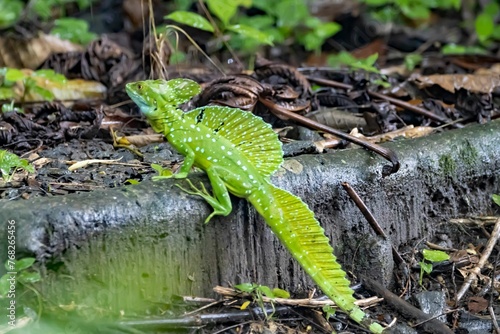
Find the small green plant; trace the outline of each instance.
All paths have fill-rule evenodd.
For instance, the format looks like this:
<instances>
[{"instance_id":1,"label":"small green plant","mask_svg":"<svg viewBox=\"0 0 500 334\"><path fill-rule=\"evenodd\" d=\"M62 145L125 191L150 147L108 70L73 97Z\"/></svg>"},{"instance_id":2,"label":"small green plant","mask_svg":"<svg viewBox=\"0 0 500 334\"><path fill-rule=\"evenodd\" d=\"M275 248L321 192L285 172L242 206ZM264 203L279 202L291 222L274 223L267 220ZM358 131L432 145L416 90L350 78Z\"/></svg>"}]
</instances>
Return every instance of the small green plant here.
<instances>
[{"instance_id":1,"label":"small green plant","mask_svg":"<svg viewBox=\"0 0 500 334\"><path fill-rule=\"evenodd\" d=\"M500 195L494 194L492 196L493 202L499 206L500 206Z\"/></svg>"},{"instance_id":2,"label":"small green plant","mask_svg":"<svg viewBox=\"0 0 500 334\"><path fill-rule=\"evenodd\" d=\"M317 18L311 16L305 2L298 0L280 0L271 2L266 0L240 0L236 1L220 0L204 0L209 10L220 22L209 21L204 17L195 13L183 11L176 11L165 17L176 22L214 33L217 37L221 37L219 33L231 33L230 45L244 51L253 51L261 45L272 45L276 42L282 42L292 37L309 51L318 51L326 39L332 36L341 29L339 24L332 22L323 22ZM263 11L266 14L249 17L237 14L240 7L248 7L253 6Z\"/></svg>"},{"instance_id":3,"label":"small green plant","mask_svg":"<svg viewBox=\"0 0 500 334\"><path fill-rule=\"evenodd\" d=\"M35 258L28 257L18 260L7 260L5 263L5 268L9 271L0 278L0 298L11 298L8 293L15 293L16 289L15 284L19 283L24 285L36 283L41 280L40 274L37 270L30 269L35 262Z\"/></svg>"},{"instance_id":4,"label":"small green plant","mask_svg":"<svg viewBox=\"0 0 500 334\"><path fill-rule=\"evenodd\" d=\"M500 25L497 25L495 21L500 11L500 5L495 2L491 2L486 5L481 13L476 17L475 22L475 29L479 42L486 45L491 43L491 42L500 40Z\"/></svg>"},{"instance_id":5,"label":"small green plant","mask_svg":"<svg viewBox=\"0 0 500 334\"><path fill-rule=\"evenodd\" d=\"M353 56L348 52L342 51L337 54L329 56L327 61L330 66L334 68L338 68L344 66L346 66L352 70L361 70L372 73L378 74L381 76L376 79L371 79L371 83L387 88L391 86L387 81L387 77L381 74L379 69L375 65L378 58L378 53L372 54L366 58L360 59Z\"/></svg>"},{"instance_id":6,"label":"small green plant","mask_svg":"<svg viewBox=\"0 0 500 334\"><path fill-rule=\"evenodd\" d=\"M25 5L25 2L21 0L0 0L0 25L0 29L11 27L20 19L24 11L26 11L26 16L31 17L36 16L45 21L47 21L52 18L56 9L59 11L59 15L63 18L66 14L64 10L65 5L75 3L81 11L91 6L93 0L33 0L29 1L29 5Z\"/></svg>"},{"instance_id":7,"label":"small green plant","mask_svg":"<svg viewBox=\"0 0 500 334\"><path fill-rule=\"evenodd\" d=\"M290 294L285 290L277 288L272 289L267 286L257 284L253 283L244 283L233 286L239 290L253 295L254 299L262 310L265 313L265 309L263 300L263 296L265 296L272 299L277 298L289 298ZM270 318L274 313L275 309L273 303L271 303L273 310L272 314L266 316L266 318Z\"/></svg>"},{"instance_id":8,"label":"small green plant","mask_svg":"<svg viewBox=\"0 0 500 334\"><path fill-rule=\"evenodd\" d=\"M89 32L89 24L85 20L73 18L61 18L54 21L54 26L50 32L53 35L55 35L62 39L71 41L71 42L84 45L89 43L98 36L94 33Z\"/></svg>"},{"instance_id":9,"label":"small green plant","mask_svg":"<svg viewBox=\"0 0 500 334\"><path fill-rule=\"evenodd\" d=\"M24 6L23 1L19 0L0 0L0 7L3 10L0 10L0 29L8 28L16 23L20 16L23 10Z\"/></svg>"},{"instance_id":10,"label":"small green plant","mask_svg":"<svg viewBox=\"0 0 500 334\"><path fill-rule=\"evenodd\" d=\"M337 68L343 65L347 66L355 70L363 70L365 71L379 74L380 70L374 66L378 58L378 53L373 54L368 57L363 59L359 59L353 56L348 52L342 51L337 54L329 56L328 61L327 59L329 65L335 68Z\"/></svg>"},{"instance_id":11,"label":"small green plant","mask_svg":"<svg viewBox=\"0 0 500 334\"><path fill-rule=\"evenodd\" d=\"M8 259L5 264L5 268L7 269L7 273L0 277L0 299L7 299L10 303L7 309L10 307L15 307L20 308L21 305L23 310L26 314L28 314L34 319L37 315L39 319L42 312L42 298L38 290L33 285L41 280L40 273L32 268L36 258L29 257L20 259L16 261L13 254L10 254L11 249L8 252ZM16 304L11 302L18 300L26 292L22 290L25 289L32 291L36 295L38 307L38 311L36 315L34 311L24 302ZM12 234L8 231L9 235L8 240L15 240L9 238Z\"/></svg>"},{"instance_id":12,"label":"small green plant","mask_svg":"<svg viewBox=\"0 0 500 334\"><path fill-rule=\"evenodd\" d=\"M420 64L423 58L422 55L414 53L412 53L405 56L404 61L405 66L408 70L409 71L413 71L417 65L418 66Z\"/></svg>"},{"instance_id":13,"label":"small green plant","mask_svg":"<svg viewBox=\"0 0 500 334\"><path fill-rule=\"evenodd\" d=\"M47 101L52 101L54 98L54 94L49 90L41 86L40 83L42 80L46 83L55 83L64 84L67 80L64 75L56 73L55 71L47 69L43 69L31 72L28 72L12 68L0 68L0 100L12 100L19 96L17 96L15 88L16 83L22 83L23 89L22 94L19 101L23 102L28 94L33 94L38 95L43 99Z\"/></svg>"},{"instance_id":14,"label":"small green plant","mask_svg":"<svg viewBox=\"0 0 500 334\"><path fill-rule=\"evenodd\" d=\"M433 263L440 262L447 260L451 257L448 254L442 251L436 250L422 249L423 259L419 263L420 267L420 271L419 284L422 285L422 283L424 272L428 274L432 272L433 267Z\"/></svg>"},{"instance_id":15,"label":"small green plant","mask_svg":"<svg viewBox=\"0 0 500 334\"><path fill-rule=\"evenodd\" d=\"M27 172L32 173L35 171L33 166L25 159L21 159L16 155L5 150L0 150L0 171L5 182L10 182L12 179L17 169L20 168L27 171Z\"/></svg>"},{"instance_id":16,"label":"small green plant","mask_svg":"<svg viewBox=\"0 0 500 334\"><path fill-rule=\"evenodd\" d=\"M1 108L1 112L4 113L11 112L24 113L24 111L23 109L16 106L15 105L15 101L13 100L9 103L2 104Z\"/></svg>"},{"instance_id":17,"label":"small green plant","mask_svg":"<svg viewBox=\"0 0 500 334\"><path fill-rule=\"evenodd\" d=\"M368 6L373 17L382 22L398 22L404 17L415 20L418 19L425 19L429 18L432 10L435 9L453 9L458 10L461 6L461 0L444 0L440 1L430 0L360 0L360 2L364 3Z\"/></svg>"},{"instance_id":18,"label":"small green plant","mask_svg":"<svg viewBox=\"0 0 500 334\"><path fill-rule=\"evenodd\" d=\"M450 55L471 54L485 55L489 52L488 51L482 47L478 46L467 46L450 43L445 45L441 48L441 53L444 55Z\"/></svg>"},{"instance_id":19,"label":"small green plant","mask_svg":"<svg viewBox=\"0 0 500 334\"><path fill-rule=\"evenodd\" d=\"M324 305L322 309L325 314L325 317L327 321L328 321L330 317L334 316L336 312L336 309L330 305Z\"/></svg>"},{"instance_id":20,"label":"small green plant","mask_svg":"<svg viewBox=\"0 0 500 334\"><path fill-rule=\"evenodd\" d=\"M157 170L158 176L170 176L173 174L171 170L167 168L163 168L161 165L152 163L151 166L156 172Z\"/></svg>"}]
</instances>

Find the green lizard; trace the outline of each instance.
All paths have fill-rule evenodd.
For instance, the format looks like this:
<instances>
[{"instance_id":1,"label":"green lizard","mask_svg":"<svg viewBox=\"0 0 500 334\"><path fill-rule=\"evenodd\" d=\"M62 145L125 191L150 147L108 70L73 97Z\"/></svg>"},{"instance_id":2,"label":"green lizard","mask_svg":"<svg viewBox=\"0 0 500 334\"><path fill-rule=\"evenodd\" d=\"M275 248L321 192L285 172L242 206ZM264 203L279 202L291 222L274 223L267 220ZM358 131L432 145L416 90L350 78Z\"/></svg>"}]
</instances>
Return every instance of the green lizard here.
<instances>
[{"instance_id":1,"label":"green lizard","mask_svg":"<svg viewBox=\"0 0 500 334\"><path fill-rule=\"evenodd\" d=\"M162 176L154 178L186 178L193 165L205 171L211 183L213 196L209 194L203 185L198 189L188 180L191 190L182 189L188 193L200 196L210 204L214 210L206 219L205 224L215 215L227 216L232 210L229 192L239 197L247 199L263 217L274 233L322 290L329 297L354 320L362 325L373 333L382 333L385 328L370 319L354 302L353 291L344 271L338 263L323 229L315 218L313 213L301 199L271 184L270 177L279 167L283 161L283 154L280 141L270 126L260 118L248 112L229 107L209 106L198 108L186 113L179 109L178 105L187 101L200 92L200 86L194 81L187 79L174 79L169 81L159 80L150 80L126 84L126 92L138 106L156 132L163 133L172 146L184 156L185 160L177 173L166 177Z\"/></svg>"}]
</instances>

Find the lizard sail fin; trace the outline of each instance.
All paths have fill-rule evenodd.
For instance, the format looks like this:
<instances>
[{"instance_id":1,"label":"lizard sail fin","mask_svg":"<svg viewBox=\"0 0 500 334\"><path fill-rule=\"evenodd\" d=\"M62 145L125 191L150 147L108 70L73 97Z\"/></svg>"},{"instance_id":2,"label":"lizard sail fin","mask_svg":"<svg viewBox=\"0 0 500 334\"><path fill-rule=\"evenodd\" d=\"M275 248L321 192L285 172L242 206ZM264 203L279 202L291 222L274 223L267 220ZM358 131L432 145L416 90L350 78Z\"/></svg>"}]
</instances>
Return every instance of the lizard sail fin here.
<instances>
[{"instance_id":1,"label":"lizard sail fin","mask_svg":"<svg viewBox=\"0 0 500 334\"><path fill-rule=\"evenodd\" d=\"M330 245L329 240L324 234L324 230L315 218L313 213L301 199L282 189L270 185L271 191L278 208L283 208L280 219L266 219L269 226L304 269L325 293L345 312L354 320L370 329L374 333L382 333L384 328L372 320L354 303L356 300L353 295L353 290L349 287L350 283L333 253L333 249Z\"/></svg>"},{"instance_id":2,"label":"lizard sail fin","mask_svg":"<svg viewBox=\"0 0 500 334\"><path fill-rule=\"evenodd\" d=\"M234 108L217 106L207 106L198 108L186 113L186 116L194 119L197 123L201 123L211 129L220 136L225 138L235 145L238 150L243 153L263 176L269 176L277 170L283 161L283 156L282 147L277 135L272 129L270 125L251 113Z\"/></svg>"}]
</instances>

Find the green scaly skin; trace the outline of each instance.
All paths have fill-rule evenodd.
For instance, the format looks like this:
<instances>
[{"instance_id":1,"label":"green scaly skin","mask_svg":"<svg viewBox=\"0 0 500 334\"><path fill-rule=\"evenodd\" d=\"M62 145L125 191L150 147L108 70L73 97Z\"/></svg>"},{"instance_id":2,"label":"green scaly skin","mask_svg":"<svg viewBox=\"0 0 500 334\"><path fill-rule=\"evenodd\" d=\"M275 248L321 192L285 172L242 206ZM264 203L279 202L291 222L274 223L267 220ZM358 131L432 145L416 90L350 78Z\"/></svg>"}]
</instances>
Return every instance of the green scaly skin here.
<instances>
[{"instance_id":1,"label":"green scaly skin","mask_svg":"<svg viewBox=\"0 0 500 334\"><path fill-rule=\"evenodd\" d=\"M181 111L177 106L187 101L200 92L200 86L193 81L186 79L174 79L169 81L159 80L141 81L127 84L126 89L128 94L145 115L155 131L163 133L172 146L186 158L177 173L171 176L153 178L186 178L193 165L205 171L211 183L213 195L209 194L203 186L199 190L188 180L191 190L180 188L188 193L202 197L213 207L214 211L206 219L205 224L215 215L227 216L232 209L229 193L248 200L263 217L274 233L287 248L303 268L325 293L345 312L354 320L374 333L382 333L384 328L367 317L365 313L357 306L344 271L338 263L328 240L313 213L301 199L271 184L270 176L283 162L281 144L269 125L253 114L232 108L211 106L199 108L187 113Z\"/></svg>"}]
</instances>

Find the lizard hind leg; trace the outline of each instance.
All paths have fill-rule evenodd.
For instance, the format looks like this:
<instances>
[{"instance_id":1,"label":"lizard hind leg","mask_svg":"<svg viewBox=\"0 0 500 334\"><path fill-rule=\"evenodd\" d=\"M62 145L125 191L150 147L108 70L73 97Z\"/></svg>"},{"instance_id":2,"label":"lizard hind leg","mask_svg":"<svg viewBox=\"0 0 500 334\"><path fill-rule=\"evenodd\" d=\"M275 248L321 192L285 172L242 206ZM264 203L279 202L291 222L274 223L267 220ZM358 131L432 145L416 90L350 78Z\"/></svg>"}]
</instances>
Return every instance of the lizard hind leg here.
<instances>
[{"instance_id":1,"label":"lizard hind leg","mask_svg":"<svg viewBox=\"0 0 500 334\"><path fill-rule=\"evenodd\" d=\"M214 169L208 168L206 171L211 183L213 191L213 195L210 195L206 189L203 183L200 182L200 188L197 188L189 179L185 179L189 185L191 190L186 189L179 185L175 185L185 192L189 194L199 196L203 198L207 203L211 205L214 210L206 219L204 223L208 223L214 215L219 215L226 216L231 212L232 206L228 191L224 183L220 177Z\"/></svg>"}]
</instances>

